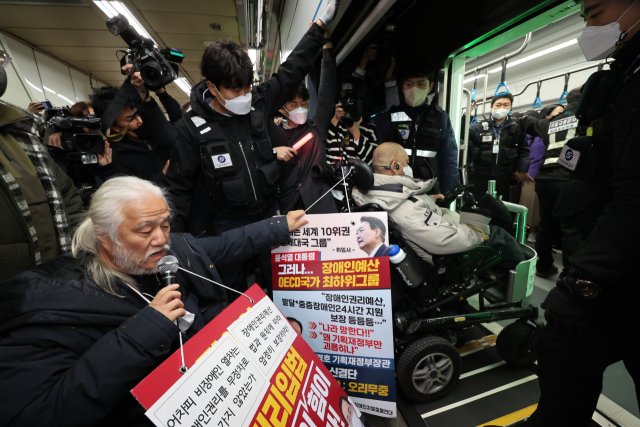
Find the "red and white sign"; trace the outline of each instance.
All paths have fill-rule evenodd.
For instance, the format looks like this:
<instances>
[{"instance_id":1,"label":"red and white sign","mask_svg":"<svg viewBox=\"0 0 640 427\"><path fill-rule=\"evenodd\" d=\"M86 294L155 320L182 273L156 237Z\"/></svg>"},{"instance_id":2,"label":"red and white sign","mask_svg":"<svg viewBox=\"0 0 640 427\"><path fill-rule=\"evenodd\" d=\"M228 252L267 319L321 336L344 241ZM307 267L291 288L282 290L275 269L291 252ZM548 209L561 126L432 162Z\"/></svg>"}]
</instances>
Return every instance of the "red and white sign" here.
<instances>
[{"instance_id":1,"label":"red and white sign","mask_svg":"<svg viewBox=\"0 0 640 427\"><path fill-rule=\"evenodd\" d=\"M181 355L178 350L131 391L147 411L146 415L158 426L169 427L186 425L192 427L296 427L301 426L346 427L345 420L361 419L361 414L347 398L341 387L306 343L294 330L285 317L256 284L245 294L255 301L240 297L184 345L184 355L188 371L184 375L180 373Z\"/></svg>"}]
</instances>

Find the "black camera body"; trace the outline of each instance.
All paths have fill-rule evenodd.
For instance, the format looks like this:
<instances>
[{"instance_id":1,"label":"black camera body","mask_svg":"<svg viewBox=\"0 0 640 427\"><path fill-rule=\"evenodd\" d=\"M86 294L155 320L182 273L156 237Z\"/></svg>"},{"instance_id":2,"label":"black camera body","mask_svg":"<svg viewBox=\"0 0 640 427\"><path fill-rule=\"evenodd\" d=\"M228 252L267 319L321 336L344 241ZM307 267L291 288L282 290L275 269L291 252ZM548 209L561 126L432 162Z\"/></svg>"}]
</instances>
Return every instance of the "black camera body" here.
<instances>
[{"instance_id":1,"label":"black camera body","mask_svg":"<svg viewBox=\"0 0 640 427\"><path fill-rule=\"evenodd\" d=\"M128 63L133 64L133 68L131 72L139 71L147 89L154 91L169 84L177 78L178 68L177 63L181 63L184 59L184 55L180 50L172 48L161 49L155 45L153 41L140 35L134 28L130 26L128 20L121 14L107 20L107 26L112 34L121 36L123 40L127 43L129 49L125 51L126 55L121 60L121 67Z\"/></svg>"},{"instance_id":2,"label":"black camera body","mask_svg":"<svg viewBox=\"0 0 640 427\"><path fill-rule=\"evenodd\" d=\"M76 117L72 115L69 107L47 109L44 113L44 119L53 132L61 132L61 146L68 154L79 153L83 164L92 164L97 163L97 159L96 155L104 152L105 148L103 136L99 133L89 133L84 129L96 130L100 129L101 122L100 118L90 116L84 117Z\"/></svg>"},{"instance_id":3,"label":"black camera body","mask_svg":"<svg viewBox=\"0 0 640 427\"><path fill-rule=\"evenodd\" d=\"M340 100L344 114L342 121L345 127L349 128L353 126L355 122L360 121L363 115L363 105L362 101L358 96L356 83L353 81L345 81L342 86L342 89L345 94Z\"/></svg>"}]
</instances>

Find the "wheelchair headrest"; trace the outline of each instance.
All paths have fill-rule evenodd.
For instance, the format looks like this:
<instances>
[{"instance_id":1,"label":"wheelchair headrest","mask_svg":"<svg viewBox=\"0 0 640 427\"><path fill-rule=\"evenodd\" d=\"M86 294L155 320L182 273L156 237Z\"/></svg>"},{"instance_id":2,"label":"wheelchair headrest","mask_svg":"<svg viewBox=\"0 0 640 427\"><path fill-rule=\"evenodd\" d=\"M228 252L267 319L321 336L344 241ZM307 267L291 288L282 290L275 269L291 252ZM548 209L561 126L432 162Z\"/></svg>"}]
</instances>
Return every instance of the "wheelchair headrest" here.
<instances>
[{"instance_id":1,"label":"wheelchair headrest","mask_svg":"<svg viewBox=\"0 0 640 427\"><path fill-rule=\"evenodd\" d=\"M366 192L370 190L374 185L374 178L372 169L366 163L361 160L357 159L349 159L347 162L353 169L351 173L351 181L354 187L356 187L361 191Z\"/></svg>"}]
</instances>

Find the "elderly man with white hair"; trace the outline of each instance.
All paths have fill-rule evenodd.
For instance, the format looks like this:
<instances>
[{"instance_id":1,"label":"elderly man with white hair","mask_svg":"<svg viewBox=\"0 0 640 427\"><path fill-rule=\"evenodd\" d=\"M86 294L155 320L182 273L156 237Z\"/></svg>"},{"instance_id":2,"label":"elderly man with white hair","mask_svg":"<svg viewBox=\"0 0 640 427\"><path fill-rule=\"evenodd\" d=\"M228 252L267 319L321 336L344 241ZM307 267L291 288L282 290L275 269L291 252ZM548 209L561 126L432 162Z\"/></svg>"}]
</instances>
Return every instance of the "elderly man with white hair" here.
<instances>
[{"instance_id":1,"label":"elderly man with white hair","mask_svg":"<svg viewBox=\"0 0 640 427\"><path fill-rule=\"evenodd\" d=\"M171 210L163 190L151 183L134 177L122 177L109 180L95 193L86 218L73 236L73 255L63 256L24 272L0 285L0 409L2 425L62 426L99 425L127 426L152 425L129 391L178 348L180 332L184 341L192 336L227 306L225 289L189 274L178 273L177 284L162 287L158 275L158 261L167 254L177 257L181 267L220 283L216 265L247 258L289 240L289 233L306 224L303 211L290 212L286 217L275 217L224 233L220 236L197 239L190 234L170 234Z\"/></svg>"}]
</instances>

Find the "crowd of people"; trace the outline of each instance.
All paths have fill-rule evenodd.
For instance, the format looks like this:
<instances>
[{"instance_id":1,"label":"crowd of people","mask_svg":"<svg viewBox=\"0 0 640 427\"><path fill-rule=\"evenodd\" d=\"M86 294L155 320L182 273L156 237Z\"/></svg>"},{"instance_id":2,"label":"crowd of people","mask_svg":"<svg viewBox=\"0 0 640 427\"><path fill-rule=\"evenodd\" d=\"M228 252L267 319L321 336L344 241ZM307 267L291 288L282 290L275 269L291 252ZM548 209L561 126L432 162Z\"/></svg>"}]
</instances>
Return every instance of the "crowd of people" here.
<instances>
[{"instance_id":1,"label":"crowd of people","mask_svg":"<svg viewBox=\"0 0 640 427\"><path fill-rule=\"evenodd\" d=\"M383 78L372 78L378 47L369 44L354 72L339 80L329 26L336 12L333 0L270 79L256 85L250 56L235 42L223 39L206 47L199 65L204 79L193 87L189 102L181 105L162 87L151 94L131 64L121 68L128 77L124 105L106 131L86 128L85 132L103 136L104 148L93 163L80 165L63 143L65 135L40 118L46 106L33 102L26 110L0 100L0 213L3 229L0 238L0 378L4 384L0 408L9 425L148 425L148 419L128 391L176 349L179 333L187 340L205 326L256 279L269 294L271 287L271 248L289 241L290 234L309 222L303 215L340 213L345 198L359 205L375 203L387 211L415 253L428 264L433 255L460 253L482 245L499 247L504 261L520 262L525 258L510 229L491 223L492 211L474 208L457 213L439 204L447 193L460 190L459 150L449 116L437 103L436 68L430 61L392 61ZM506 93L492 97L490 117L470 125L468 155L470 192L478 202L486 198L488 181L495 181L497 197L529 206L530 241L536 244L539 277L552 277L560 272L553 260L553 249L563 249L563 271L546 304L550 326L545 329L540 360L541 406L530 422L538 426L587 424L552 420L552 414L564 414L552 374L582 384L570 374L558 374L560 367L572 372L567 356L558 355L560 346L569 353L584 344L562 338L562 330L579 330L626 304L615 290L629 280L630 254L619 251L606 255L598 247L608 245L637 204L637 168L633 167L633 132L607 139L595 149L600 159L595 174L577 176L556 160L576 137L611 131L611 120L628 116L632 100L619 88L623 100L610 106L602 127L584 122L554 132L556 122L574 117L585 92L582 87L570 91L565 105L551 105L539 112L512 114L514 95ZM618 44L612 69L626 77L619 84L635 90L638 37L631 21L640 11L635 9L624 20L626 42ZM103 86L69 110L73 117L104 119L109 108L122 93L117 87ZM228 291L197 278L178 274L179 284L160 287L157 262L169 253L203 277L226 284ZM373 188L332 188L344 176L343 167L355 160L366 163L373 172ZM374 236L365 245L370 257L388 252L383 223L364 215L357 233ZM571 391L584 397L572 407L582 417L594 403L602 373L590 376L588 386ZM613 2L598 20L585 0L583 11L590 25L605 25L632 2ZM622 341L613 353L595 355L602 371L612 361L631 358ZM304 80L321 55L318 89L312 105ZM626 364L635 376L637 361ZM337 173L314 174L317 167ZM291 319L301 331L302 322Z\"/></svg>"}]
</instances>

